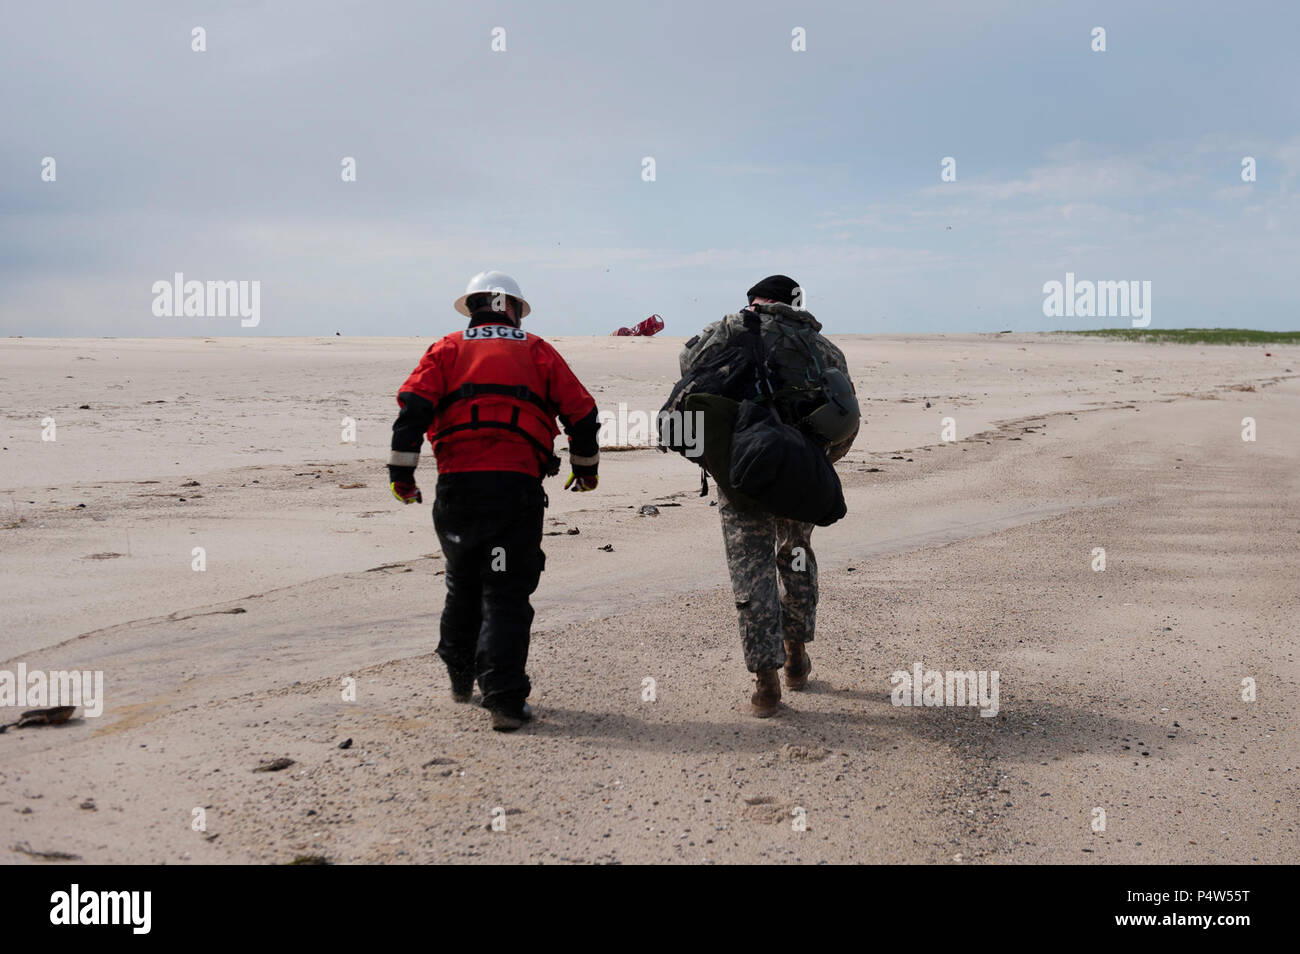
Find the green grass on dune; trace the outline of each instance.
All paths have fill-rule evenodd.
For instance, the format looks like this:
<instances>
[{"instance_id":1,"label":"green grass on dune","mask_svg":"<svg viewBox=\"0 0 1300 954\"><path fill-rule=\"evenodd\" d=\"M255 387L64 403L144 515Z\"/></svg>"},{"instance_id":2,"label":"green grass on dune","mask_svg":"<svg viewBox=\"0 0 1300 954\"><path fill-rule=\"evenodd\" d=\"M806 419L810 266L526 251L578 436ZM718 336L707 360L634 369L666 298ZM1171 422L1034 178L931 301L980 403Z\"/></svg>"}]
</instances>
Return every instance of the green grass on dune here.
<instances>
[{"instance_id":1,"label":"green grass on dune","mask_svg":"<svg viewBox=\"0 0 1300 954\"><path fill-rule=\"evenodd\" d=\"M1300 344L1300 331L1264 331L1248 329L1218 328L1154 329L1148 328L1115 328L1107 329L1061 331L1057 333L1121 339L1130 341L1228 345L1247 344Z\"/></svg>"}]
</instances>

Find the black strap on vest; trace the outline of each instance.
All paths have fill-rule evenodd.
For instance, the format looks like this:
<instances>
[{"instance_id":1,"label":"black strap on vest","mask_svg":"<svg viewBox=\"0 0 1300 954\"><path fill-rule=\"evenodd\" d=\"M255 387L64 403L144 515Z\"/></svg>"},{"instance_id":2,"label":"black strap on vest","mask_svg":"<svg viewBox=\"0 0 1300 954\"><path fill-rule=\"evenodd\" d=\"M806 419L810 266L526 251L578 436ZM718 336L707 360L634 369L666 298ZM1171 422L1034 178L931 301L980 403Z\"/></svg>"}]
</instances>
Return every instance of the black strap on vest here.
<instances>
[{"instance_id":1,"label":"black strap on vest","mask_svg":"<svg viewBox=\"0 0 1300 954\"><path fill-rule=\"evenodd\" d=\"M530 402L538 407L549 417L555 417L557 409L546 399L529 388L525 385L511 385L467 383L446 394L436 405L436 411L440 413L457 401L484 395L501 396Z\"/></svg>"},{"instance_id":2,"label":"black strap on vest","mask_svg":"<svg viewBox=\"0 0 1300 954\"><path fill-rule=\"evenodd\" d=\"M491 428L507 430L522 436L535 447L541 458L541 469L544 476L553 476L559 472L560 460L554 453L552 448L546 446L518 423L520 412L519 406L513 407L510 421L500 421L480 420L479 409L477 405L471 407L471 421L449 426L435 433L431 439L431 443L435 444L448 435L467 430L476 430L482 428Z\"/></svg>"}]
</instances>

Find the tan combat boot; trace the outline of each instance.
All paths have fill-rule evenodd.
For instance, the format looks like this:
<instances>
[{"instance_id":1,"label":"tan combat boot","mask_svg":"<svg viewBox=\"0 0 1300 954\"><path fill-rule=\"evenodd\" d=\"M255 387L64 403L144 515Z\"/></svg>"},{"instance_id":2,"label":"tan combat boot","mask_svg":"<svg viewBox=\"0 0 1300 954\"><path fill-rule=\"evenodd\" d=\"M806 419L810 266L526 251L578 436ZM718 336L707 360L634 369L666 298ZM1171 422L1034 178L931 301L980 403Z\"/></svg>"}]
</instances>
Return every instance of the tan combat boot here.
<instances>
[{"instance_id":1,"label":"tan combat boot","mask_svg":"<svg viewBox=\"0 0 1300 954\"><path fill-rule=\"evenodd\" d=\"M774 715L780 710L781 688L777 668L773 668L756 672L756 690L751 697L752 714L759 718L766 718Z\"/></svg>"},{"instance_id":2,"label":"tan combat boot","mask_svg":"<svg viewBox=\"0 0 1300 954\"><path fill-rule=\"evenodd\" d=\"M793 691L799 691L806 687L812 663L805 649L805 643L785 639L784 643L787 659L784 668L787 688Z\"/></svg>"}]
</instances>

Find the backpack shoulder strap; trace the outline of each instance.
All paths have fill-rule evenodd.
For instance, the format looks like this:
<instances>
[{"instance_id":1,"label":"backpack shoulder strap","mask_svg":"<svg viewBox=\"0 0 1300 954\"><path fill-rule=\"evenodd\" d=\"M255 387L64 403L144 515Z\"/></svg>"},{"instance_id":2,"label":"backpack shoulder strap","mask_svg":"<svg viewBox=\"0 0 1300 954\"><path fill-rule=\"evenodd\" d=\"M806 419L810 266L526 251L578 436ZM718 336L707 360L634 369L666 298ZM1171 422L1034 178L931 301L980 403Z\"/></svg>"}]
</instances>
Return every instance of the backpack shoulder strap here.
<instances>
[{"instance_id":1,"label":"backpack shoulder strap","mask_svg":"<svg viewBox=\"0 0 1300 954\"><path fill-rule=\"evenodd\" d=\"M743 314L745 332L744 336L755 365L755 377L759 395L770 398L775 393L769 375L766 347L762 338L762 324L760 316L748 308Z\"/></svg>"}]
</instances>

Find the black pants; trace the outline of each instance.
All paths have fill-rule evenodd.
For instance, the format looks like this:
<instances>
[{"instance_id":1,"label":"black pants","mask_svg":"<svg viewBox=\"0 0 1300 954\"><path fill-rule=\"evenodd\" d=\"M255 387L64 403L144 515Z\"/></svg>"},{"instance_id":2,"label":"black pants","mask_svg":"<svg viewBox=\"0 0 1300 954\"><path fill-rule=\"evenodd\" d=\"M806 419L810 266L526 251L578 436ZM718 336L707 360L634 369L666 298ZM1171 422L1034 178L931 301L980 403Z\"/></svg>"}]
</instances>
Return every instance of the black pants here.
<instances>
[{"instance_id":1,"label":"black pants","mask_svg":"<svg viewBox=\"0 0 1300 954\"><path fill-rule=\"evenodd\" d=\"M441 620L438 654L447 665L454 685L470 686L476 676L487 707L514 710L529 694L531 686L525 670L534 611L528 599L535 590L546 559L541 547L545 497L539 479L520 473L474 472L438 476L433 521L445 558L446 600Z\"/></svg>"}]
</instances>

